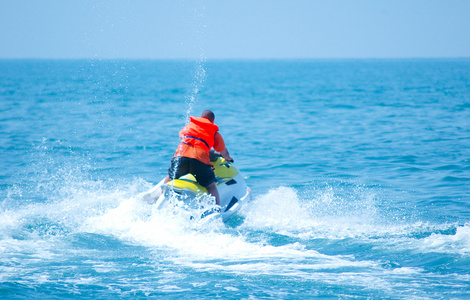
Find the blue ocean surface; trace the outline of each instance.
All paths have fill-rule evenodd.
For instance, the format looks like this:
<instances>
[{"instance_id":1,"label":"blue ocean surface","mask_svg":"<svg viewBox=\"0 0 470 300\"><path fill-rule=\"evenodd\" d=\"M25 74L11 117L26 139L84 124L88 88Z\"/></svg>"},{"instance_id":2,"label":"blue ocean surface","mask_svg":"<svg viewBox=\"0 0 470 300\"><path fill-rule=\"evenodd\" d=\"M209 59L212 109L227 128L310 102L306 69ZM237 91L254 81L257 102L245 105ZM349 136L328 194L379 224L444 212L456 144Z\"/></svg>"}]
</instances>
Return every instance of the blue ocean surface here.
<instances>
[{"instance_id":1,"label":"blue ocean surface","mask_svg":"<svg viewBox=\"0 0 470 300\"><path fill-rule=\"evenodd\" d=\"M470 59L412 59L408 60L330 60L178 61L108 60L0 60L0 299L130 299L149 298L190 299L213 298L236 299L374 298L387 299L470 299ZM201 225L181 216L177 209L157 210L137 197L165 177L169 162L179 142L178 133L190 115L199 115L205 109L213 110L225 142L252 191L253 198L238 215L225 223L218 219Z\"/></svg>"}]
</instances>

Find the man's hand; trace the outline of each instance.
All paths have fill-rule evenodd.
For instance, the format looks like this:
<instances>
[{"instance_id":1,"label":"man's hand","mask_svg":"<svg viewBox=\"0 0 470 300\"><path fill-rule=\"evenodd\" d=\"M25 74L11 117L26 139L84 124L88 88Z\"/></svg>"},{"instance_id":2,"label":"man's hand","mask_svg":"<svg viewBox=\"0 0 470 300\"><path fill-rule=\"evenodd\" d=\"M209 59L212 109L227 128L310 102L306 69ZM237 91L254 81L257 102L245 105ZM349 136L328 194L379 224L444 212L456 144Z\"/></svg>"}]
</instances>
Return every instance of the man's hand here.
<instances>
[{"instance_id":1,"label":"man's hand","mask_svg":"<svg viewBox=\"0 0 470 300\"><path fill-rule=\"evenodd\" d=\"M220 152L220 153L224 158L227 162L229 162L233 163L234 161L232 157L230 155L227 149L227 148Z\"/></svg>"}]
</instances>

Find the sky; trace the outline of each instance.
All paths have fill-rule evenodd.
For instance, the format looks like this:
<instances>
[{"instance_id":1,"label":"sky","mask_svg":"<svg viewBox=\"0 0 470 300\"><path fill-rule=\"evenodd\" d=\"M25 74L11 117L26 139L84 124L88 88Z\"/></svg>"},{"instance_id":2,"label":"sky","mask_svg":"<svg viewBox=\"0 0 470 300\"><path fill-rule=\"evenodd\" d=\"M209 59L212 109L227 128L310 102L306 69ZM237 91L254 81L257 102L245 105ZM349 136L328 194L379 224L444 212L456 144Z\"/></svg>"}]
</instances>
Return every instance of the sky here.
<instances>
[{"instance_id":1,"label":"sky","mask_svg":"<svg viewBox=\"0 0 470 300\"><path fill-rule=\"evenodd\" d=\"M253 0L54 0L0 0L0 58L31 58L78 59L85 58L118 59L122 58L137 59L325 59L348 58L389 58L470 57L470 0Z\"/></svg>"}]
</instances>

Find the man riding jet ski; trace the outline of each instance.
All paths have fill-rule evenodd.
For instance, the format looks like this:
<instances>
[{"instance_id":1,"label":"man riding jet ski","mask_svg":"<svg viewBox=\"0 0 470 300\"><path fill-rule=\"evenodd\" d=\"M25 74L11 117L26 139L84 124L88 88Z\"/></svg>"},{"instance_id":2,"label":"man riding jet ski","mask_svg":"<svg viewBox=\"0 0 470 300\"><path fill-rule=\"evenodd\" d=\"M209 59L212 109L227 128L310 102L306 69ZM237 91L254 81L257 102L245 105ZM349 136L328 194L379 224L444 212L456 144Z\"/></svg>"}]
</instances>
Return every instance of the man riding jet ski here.
<instances>
[{"instance_id":1,"label":"man riding jet ski","mask_svg":"<svg viewBox=\"0 0 470 300\"><path fill-rule=\"evenodd\" d=\"M186 196L184 201L189 201L199 195L208 193L215 197L216 204L220 206L223 219L227 219L241 207L241 203L251 197L250 189L246 185L237 168L232 164L233 160L225 146L225 142L219 132L218 126L213 123L215 118L214 113L209 110L205 110L200 117L190 117L190 123L180 131L181 142L177 149L169 167L168 176L153 189L142 197L148 202L156 202L158 207L163 204L165 199L168 198L170 190L178 194ZM211 152L212 147L215 151Z\"/></svg>"},{"instance_id":2,"label":"man riding jet ski","mask_svg":"<svg viewBox=\"0 0 470 300\"><path fill-rule=\"evenodd\" d=\"M213 147L215 151L219 151L226 161L233 162L233 160L225 146L225 143L220 133L218 132L219 128L214 122L215 116L213 112L209 110L205 110L200 117L190 117L190 122L181 130L179 134L181 142L176 151L169 168L168 175L165 179L165 183L178 178L188 173L193 174L199 184L206 188L209 193L214 196L218 205L220 205L220 201L215 179L214 173L211 166L209 152Z\"/></svg>"}]
</instances>

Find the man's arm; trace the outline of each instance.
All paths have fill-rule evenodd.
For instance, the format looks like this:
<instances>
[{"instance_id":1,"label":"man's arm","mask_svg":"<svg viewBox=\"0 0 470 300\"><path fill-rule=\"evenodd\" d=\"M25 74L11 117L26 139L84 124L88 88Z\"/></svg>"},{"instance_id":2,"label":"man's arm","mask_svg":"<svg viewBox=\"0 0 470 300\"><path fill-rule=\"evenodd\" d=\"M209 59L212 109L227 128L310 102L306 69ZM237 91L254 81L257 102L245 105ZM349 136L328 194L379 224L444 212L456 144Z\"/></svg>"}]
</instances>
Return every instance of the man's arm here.
<instances>
[{"instance_id":1,"label":"man's arm","mask_svg":"<svg viewBox=\"0 0 470 300\"><path fill-rule=\"evenodd\" d=\"M214 142L214 150L218 152L223 156L225 160L229 162L233 162L233 158L230 155L227 148L225 147L225 143L220 133L218 131L215 135Z\"/></svg>"}]
</instances>

